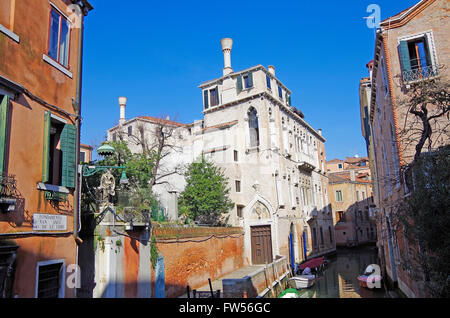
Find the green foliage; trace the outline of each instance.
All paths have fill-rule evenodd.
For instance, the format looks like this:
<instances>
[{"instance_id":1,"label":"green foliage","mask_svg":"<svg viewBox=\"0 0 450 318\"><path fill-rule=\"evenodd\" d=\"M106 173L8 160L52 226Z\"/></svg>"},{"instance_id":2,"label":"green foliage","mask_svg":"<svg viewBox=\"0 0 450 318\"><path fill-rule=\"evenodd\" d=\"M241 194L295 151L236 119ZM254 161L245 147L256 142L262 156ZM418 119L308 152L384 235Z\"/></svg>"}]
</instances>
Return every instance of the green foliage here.
<instances>
[{"instance_id":1,"label":"green foliage","mask_svg":"<svg viewBox=\"0 0 450 318\"><path fill-rule=\"evenodd\" d=\"M431 154L422 154L419 160L414 161L413 174L414 190L405 202L400 218L409 239L417 243L420 248L416 254L410 256L422 268L425 278L425 283L433 297L450 297L450 146Z\"/></svg>"},{"instance_id":2,"label":"green foliage","mask_svg":"<svg viewBox=\"0 0 450 318\"><path fill-rule=\"evenodd\" d=\"M216 167L213 163L208 161L202 156L197 162L193 162L189 167L185 175L186 179L186 187L184 191L180 196L179 203L179 213L188 219L198 221L205 224L218 225L224 223L221 217L229 211L234 205L229 196L228 181L223 172L220 168Z\"/></svg>"},{"instance_id":3,"label":"green foliage","mask_svg":"<svg viewBox=\"0 0 450 318\"><path fill-rule=\"evenodd\" d=\"M155 236L152 236L151 242L150 245L150 257L152 268L155 269L158 257L159 257L159 251L156 244L156 240Z\"/></svg>"}]
</instances>

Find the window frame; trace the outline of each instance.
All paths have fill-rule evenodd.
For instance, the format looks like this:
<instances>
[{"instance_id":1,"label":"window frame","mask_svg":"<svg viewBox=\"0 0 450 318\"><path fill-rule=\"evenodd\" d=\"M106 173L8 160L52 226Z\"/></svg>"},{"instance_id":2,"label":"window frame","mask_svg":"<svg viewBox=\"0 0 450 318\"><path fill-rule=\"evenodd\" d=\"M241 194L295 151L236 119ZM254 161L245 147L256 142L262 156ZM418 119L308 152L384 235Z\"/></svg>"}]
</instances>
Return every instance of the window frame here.
<instances>
[{"instance_id":1,"label":"window frame","mask_svg":"<svg viewBox=\"0 0 450 318\"><path fill-rule=\"evenodd\" d=\"M57 6L50 2L49 15L48 31L47 50L45 55L59 65L68 70L72 69L71 68L70 60L71 56L70 51L71 53L72 24L69 18ZM50 55L50 51L51 33L52 11L55 11L59 15L58 30L57 58L56 59ZM67 55L67 66L60 62L60 54L61 38L62 22L62 18L66 21L68 26Z\"/></svg>"},{"instance_id":2,"label":"window frame","mask_svg":"<svg viewBox=\"0 0 450 318\"><path fill-rule=\"evenodd\" d=\"M65 260L63 259L55 259L57 260L53 260L41 261L36 263L35 292L35 298L38 298L39 290L39 268L44 266L56 264L61 263L61 267L59 273L59 284L60 284L58 292L58 298L64 298L65 296L65 284L66 276L65 278L66 267Z\"/></svg>"},{"instance_id":3,"label":"window frame","mask_svg":"<svg viewBox=\"0 0 450 318\"><path fill-rule=\"evenodd\" d=\"M235 180L235 192L237 193L241 193L242 188L241 187L241 180Z\"/></svg>"}]
</instances>

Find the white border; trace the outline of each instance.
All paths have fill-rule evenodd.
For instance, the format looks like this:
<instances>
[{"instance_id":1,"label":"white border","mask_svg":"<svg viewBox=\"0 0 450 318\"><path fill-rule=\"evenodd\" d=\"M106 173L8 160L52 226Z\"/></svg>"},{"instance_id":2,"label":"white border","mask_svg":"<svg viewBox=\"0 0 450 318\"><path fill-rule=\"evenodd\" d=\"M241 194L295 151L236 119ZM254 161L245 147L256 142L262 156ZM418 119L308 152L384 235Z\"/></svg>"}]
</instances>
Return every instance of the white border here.
<instances>
[{"instance_id":1,"label":"white border","mask_svg":"<svg viewBox=\"0 0 450 318\"><path fill-rule=\"evenodd\" d=\"M0 25L0 32L4 33L6 35L18 43L20 43L20 37L16 34L1 24Z\"/></svg>"},{"instance_id":2,"label":"white border","mask_svg":"<svg viewBox=\"0 0 450 318\"><path fill-rule=\"evenodd\" d=\"M66 75L72 79L73 77L73 76L72 72L60 64L55 61L44 53L43 56L43 60L52 66L59 70Z\"/></svg>"}]
</instances>

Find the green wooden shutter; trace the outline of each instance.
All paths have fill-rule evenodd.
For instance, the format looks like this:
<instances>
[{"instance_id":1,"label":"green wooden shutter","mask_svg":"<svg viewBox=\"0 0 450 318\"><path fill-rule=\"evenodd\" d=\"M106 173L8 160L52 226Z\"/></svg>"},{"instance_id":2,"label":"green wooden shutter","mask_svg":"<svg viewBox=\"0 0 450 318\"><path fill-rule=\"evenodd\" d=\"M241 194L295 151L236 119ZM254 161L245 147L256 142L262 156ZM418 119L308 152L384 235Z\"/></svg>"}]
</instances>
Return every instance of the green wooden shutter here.
<instances>
[{"instance_id":1,"label":"green wooden shutter","mask_svg":"<svg viewBox=\"0 0 450 318\"><path fill-rule=\"evenodd\" d=\"M42 182L46 184L49 180L50 157L50 141L51 119L51 113L52 112L48 111L45 113L44 122L44 129L43 150L43 159L42 178Z\"/></svg>"},{"instance_id":2,"label":"green wooden shutter","mask_svg":"<svg viewBox=\"0 0 450 318\"><path fill-rule=\"evenodd\" d=\"M238 76L237 79L237 92L240 93L243 89L242 77L240 76Z\"/></svg>"},{"instance_id":3,"label":"green wooden shutter","mask_svg":"<svg viewBox=\"0 0 450 318\"><path fill-rule=\"evenodd\" d=\"M209 106L208 94L208 90L204 90L204 107L206 110Z\"/></svg>"},{"instance_id":4,"label":"green wooden shutter","mask_svg":"<svg viewBox=\"0 0 450 318\"><path fill-rule=\"evenodd\" d=\"M288 95L287 100L288 105L291 106L292 105L291 102L291 95Z\"/></svg>"},{"instance_id":5,"label":"green wooden shutter","mask_svg":"<svg viewBox=\"0 0 450 318\"><path fill-rule=\"evenodd\" d=\"M248 81L249 87L253 87L253 74L254 73L250 72L248 74Z\"/></svg>"},{"instance_id":6,"label":"green wooden shutter","mask_svg":"<svg viewBox=\"0 0 450 318\"><path fill-rule=\"evenodd\" d=\"M409 51L408 46L408 42L406 41L401 41L399 45L399 52L401 65L403 76L405 80L409 81L411 76L411 65ZM406 71L406 76L405 74Z\"/></svg>"},{"instance_id":7,"label":"green wooden shutter","mask_svg":"<svg viewBox=\"0 0 450 318\"><path fill-rule=\"evenodd\" d=\"M73 188L75 187L75 180L77 172L76 153L77 149L76 148L76 126L67 124L63 128L60 139L61 143L62 159L62 178L61 185L66 187Z\"/></svg>"},{"instance_id":8,"label":"green wooden shutter","mask_svg":"<svg viewBox=\"0 0 450 318\"><path fill-rule=\"evenodd\" d=\"M1 175L4 171L5 154L6 144L8 114L9 98L8 96L3 96L3 97L0 101L0 173Z\"/></svg>"}]
</instances>

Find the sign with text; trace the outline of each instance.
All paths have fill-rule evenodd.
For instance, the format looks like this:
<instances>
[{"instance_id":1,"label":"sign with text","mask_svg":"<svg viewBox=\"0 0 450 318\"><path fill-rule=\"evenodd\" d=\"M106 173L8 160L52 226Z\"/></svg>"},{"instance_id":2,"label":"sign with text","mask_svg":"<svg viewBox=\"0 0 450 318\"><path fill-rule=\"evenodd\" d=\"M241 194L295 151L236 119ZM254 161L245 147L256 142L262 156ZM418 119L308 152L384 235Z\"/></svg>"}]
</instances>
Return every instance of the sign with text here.
<instances>
[{"instance_id":1,"label":"sign with text","mask_svg":"<svg viewBox=\"0 0 450 318\"><path fill-rule=\"evenodd\" d=\"M63 215L40 214L33 214L33 231L67 231L67 216Z\"/></svg>"}]
</instances>

